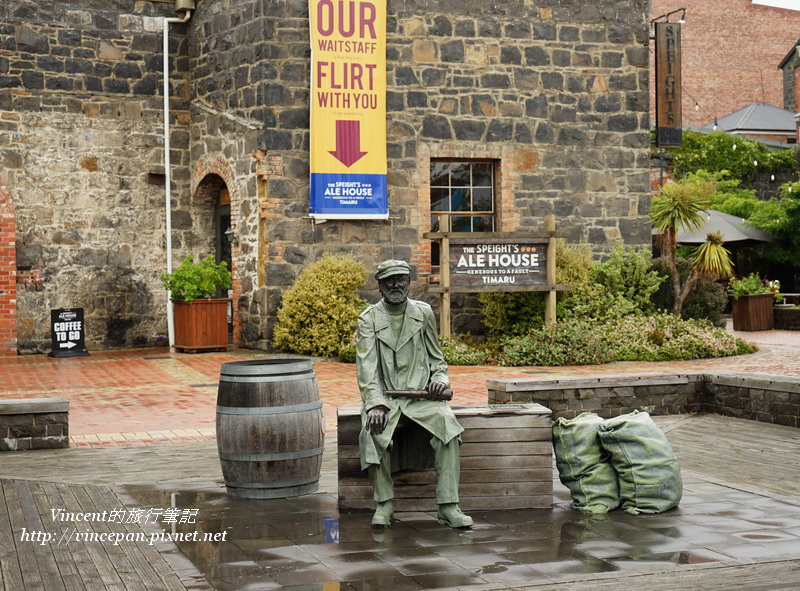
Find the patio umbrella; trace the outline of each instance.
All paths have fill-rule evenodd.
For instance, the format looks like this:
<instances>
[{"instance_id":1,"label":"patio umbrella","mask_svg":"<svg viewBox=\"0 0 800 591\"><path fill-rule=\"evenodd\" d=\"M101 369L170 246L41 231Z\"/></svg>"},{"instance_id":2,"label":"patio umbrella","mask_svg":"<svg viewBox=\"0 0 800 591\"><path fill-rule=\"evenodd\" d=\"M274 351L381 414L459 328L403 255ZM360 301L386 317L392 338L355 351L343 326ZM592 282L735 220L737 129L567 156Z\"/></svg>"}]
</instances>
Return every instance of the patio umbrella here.
<instances>
[{"instance_id":1,"label":"patio umbrella","mask_svg":"<svg viewBox=\"0 0 800 591\"><path fill-rule=\"evenodd\" d=\"M702 214L704 219L702 226L695 230L682 230L678 233L677 242L683 244L701 244L706 242L707 234L719 232L722 236L726 244L743 246L763 242L774 242L773 237L767 232L761 229L746 225L746 219L715 210L709 209Z\"/></svg>"}]
</instances>

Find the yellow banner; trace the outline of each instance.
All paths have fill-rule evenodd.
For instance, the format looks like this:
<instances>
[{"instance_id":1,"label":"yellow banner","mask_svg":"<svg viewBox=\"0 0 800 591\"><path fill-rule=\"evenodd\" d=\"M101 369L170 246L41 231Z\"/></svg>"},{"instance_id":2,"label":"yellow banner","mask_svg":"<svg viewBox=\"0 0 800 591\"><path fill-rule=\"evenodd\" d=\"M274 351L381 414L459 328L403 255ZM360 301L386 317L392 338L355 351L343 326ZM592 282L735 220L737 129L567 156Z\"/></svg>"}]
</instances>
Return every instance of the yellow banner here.
<instances>
[{"instance_id":1,"label":"yellow banner","mask_svg":"<svg viewBox=\"0 0 800 591\"><path fill-rule=\"evenodd\" d=\"M389 214L386 193L386 40L386 0L309 0L311 39L311 92L310 133L311 215L320 217L367 218L385 217Z\"/></svg>"}]
</instances>

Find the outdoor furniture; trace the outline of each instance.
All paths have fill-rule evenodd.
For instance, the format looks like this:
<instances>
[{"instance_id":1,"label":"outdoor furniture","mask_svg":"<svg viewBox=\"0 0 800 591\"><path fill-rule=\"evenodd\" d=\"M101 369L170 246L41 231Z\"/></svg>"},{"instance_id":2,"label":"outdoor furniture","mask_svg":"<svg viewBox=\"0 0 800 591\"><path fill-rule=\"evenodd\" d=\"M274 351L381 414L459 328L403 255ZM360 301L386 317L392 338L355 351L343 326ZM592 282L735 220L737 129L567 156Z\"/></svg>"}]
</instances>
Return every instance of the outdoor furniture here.
<instances>
[{"instance_id":1,"label":"outdoor furniture","mask_svg":"<svg viewBox=\"0 0 800 591\"><path fill-rule=\"evenodd\" d=\"M460 506L464 511L536 508L551 507L553 500L552 425L550 410L539 404L512 404L477 406L452 406L454 413L465 430L462 434L461 459ZM338 408L338 484L340 509L374 509L373 491L367 472L360 469L358 434L361 428L360 407ZM428 511L436 509L435 497L436 475L434 470L408 470L394 474L396 511Z\"/></svg>"},{"instance_id":2,"label":"outdoor furniture","mask_svg":"<svg viewBox=\"0 0 800 591\"><path fill-rule=\"evenodd\" d=\"M0 402L0 451L15 451L20 450L65 448L69 447L68 418L69 400L62 398L33 398L31 399L8 399Z\"/></svg>"}]
</instances>

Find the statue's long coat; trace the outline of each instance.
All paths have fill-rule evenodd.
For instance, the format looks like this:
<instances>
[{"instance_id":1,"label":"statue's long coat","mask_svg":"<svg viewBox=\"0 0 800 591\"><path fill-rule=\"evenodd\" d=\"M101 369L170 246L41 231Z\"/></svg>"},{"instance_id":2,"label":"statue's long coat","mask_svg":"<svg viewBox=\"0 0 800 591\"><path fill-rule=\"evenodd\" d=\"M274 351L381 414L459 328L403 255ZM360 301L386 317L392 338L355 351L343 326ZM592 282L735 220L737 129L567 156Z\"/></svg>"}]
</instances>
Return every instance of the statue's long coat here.
<instances>
[{"instance_id":1,"label":"statue's long coat","mask_svg":"<svg viewBox=\"0 0 800 591\"><path fill-rule=\"evenodd\" d=\"M362 426L366 424L366 413L373 407L384 405L387 409L388 425L380 435L370 434L363 426L359 438L362 470L373 464L379 464L383 454L389 445L402 415L424 428L428 433L412 424L401 431L404 436L396 439L392 452L392 469L432 467L433 452L428 442L431 434L446 443L464 431L446 402L424 399L396 398L384 395L385 390L424 390L432 380L448 384L447 366L439 346L435 317L431 308L426 302L408 299L401 334L396 337L383 300L367 308L358 318L357 341L357 378L362 398Z\"/></svg>"}]
</instances>

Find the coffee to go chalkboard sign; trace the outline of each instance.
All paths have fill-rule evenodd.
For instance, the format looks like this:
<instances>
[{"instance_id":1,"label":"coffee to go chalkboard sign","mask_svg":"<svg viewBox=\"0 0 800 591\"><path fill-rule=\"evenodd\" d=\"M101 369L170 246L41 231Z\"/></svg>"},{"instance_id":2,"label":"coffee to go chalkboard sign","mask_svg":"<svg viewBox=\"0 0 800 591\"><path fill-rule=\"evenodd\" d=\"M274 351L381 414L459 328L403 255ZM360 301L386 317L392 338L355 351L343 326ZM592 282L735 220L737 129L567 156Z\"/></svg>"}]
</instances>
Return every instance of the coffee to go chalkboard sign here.
<instances>
[{"instance_id":1,"label":"coffee to go chalkboard sign","mask_svg":"<svg viewBox=\"0 0 800 591\"><path fill-rule=\"evenodd\" d=\"M68 309L51 309L51 335L52 349L49 357L61 357L84 356L89 355L85 346L85 336L84 313L83 308L72 308Z\"/></svg>"}]
</instances>

